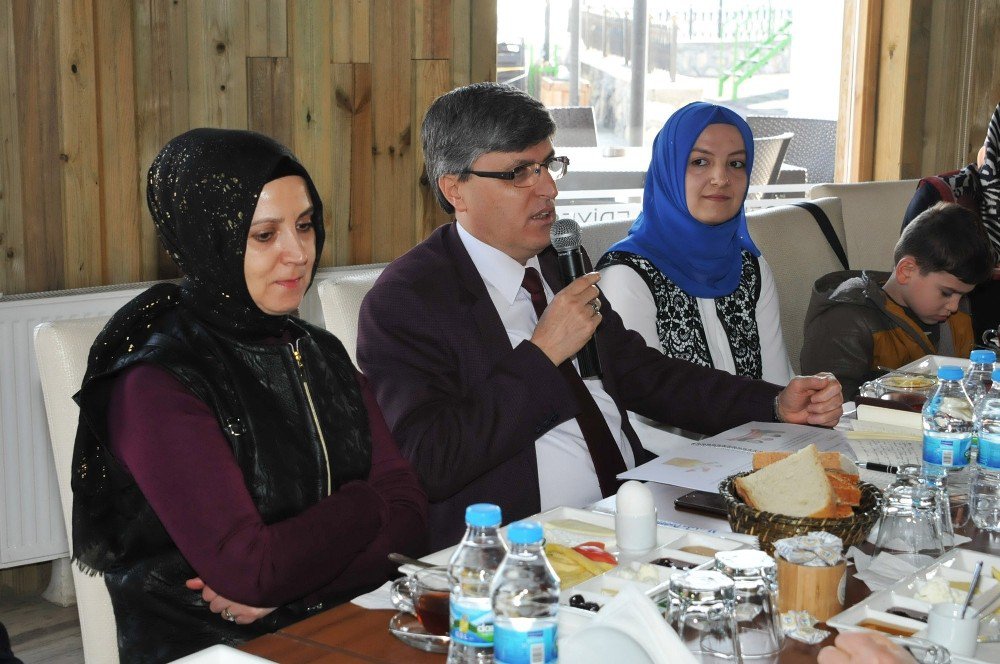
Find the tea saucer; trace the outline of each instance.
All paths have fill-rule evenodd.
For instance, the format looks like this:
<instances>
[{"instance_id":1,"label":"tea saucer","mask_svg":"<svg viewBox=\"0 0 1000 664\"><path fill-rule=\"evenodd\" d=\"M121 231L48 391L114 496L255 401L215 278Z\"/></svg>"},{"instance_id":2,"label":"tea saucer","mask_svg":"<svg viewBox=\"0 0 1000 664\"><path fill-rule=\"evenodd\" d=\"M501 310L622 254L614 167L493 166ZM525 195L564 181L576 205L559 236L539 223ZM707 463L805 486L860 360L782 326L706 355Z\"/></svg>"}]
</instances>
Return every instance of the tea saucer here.
<instances>
[{"instance_id":1,"label":"tea saucer","mask_svg":"<svg viewBox=\"0 0 1000 664\"><path fill-rule=\"evenodd\" d=\"M414 615L404 612L398 612L389 620L388 629L393 635L408 645L425 651L437 653L447 653L451 639L447 636L436 635L428 633Z\"/></svg>"}]
</instances>

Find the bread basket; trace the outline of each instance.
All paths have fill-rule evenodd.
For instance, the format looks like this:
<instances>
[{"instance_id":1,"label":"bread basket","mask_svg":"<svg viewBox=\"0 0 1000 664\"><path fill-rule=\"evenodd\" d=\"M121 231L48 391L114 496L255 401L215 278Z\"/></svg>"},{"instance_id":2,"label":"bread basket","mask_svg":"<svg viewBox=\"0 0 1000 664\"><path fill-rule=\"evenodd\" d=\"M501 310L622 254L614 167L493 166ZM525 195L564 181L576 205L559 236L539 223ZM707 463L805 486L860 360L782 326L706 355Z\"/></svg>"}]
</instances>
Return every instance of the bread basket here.
<instances>
[{"instance_id":1,"label":"bread basket","mask_svg":"<svg viewBox=\"0 0 1000 664\"><path fill-rule=\"evenodd\" d=\"M719 484L719 491L726 505L728 520L733 531L757 536L762 550L773 556L773 543L780 539L814 531L825 531L840 537L845 548L863 542L881 515L882 493L875 485L859 481L861 500L853 516L841 519L824 518L793 517L757 510L746 504L734 490L734 479L751 473L747 471L726 478Z\"/></svg>"}]
</instances>

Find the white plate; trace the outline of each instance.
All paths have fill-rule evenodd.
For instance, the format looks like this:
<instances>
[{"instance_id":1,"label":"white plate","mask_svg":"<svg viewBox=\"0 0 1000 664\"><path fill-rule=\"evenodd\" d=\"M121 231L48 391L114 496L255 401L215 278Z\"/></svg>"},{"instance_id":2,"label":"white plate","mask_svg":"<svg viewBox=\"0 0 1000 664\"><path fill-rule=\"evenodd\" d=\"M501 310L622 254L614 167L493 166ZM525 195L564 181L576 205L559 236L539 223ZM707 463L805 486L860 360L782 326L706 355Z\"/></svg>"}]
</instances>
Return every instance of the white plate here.
<instances>
[{"instance_id":1,"label":"white plate","mask_svg":"<svg viewBox=\"0 0 1000 664\"><path fill-rule=\"evenodd\" d=\"M942 366L949 365L960 366L963 370L968 368L970 362L968 358L964 358L936 355L927 355L917 360L900 367L899 371L904 371L932 376L937 376L937 370Z\"/></svg>"},{"instance_id":2,"label":"white plate","mask_svg":"<svg viewBox=\"0 0 1000 664\"><path fill-rule=\"evenodd\" d=\"M657 546L662 547L669 544L674 548L693 545L712 547L718 550L729 550L741 548L750 548L748 544L738 539L740 535L730 539L724 534L710 534L662 525L657 526ZM614 530L615 522L613 514L568 507L557 507L527 518L543 523L543 528L548 522L566 519L572 519ZM604 540L609 551L617 553L616 543L613 535L604 536L560 530L557 534L550 528L545 528L547 540L568 545L574 545L589 541ZM420 560L436 565L447 565L457 545L424 556ZM413 574L418 568L411 565L404 565L398 568L401 573ZM687 553L687 557L699 564L711 558ZM503 527L500 531L505 538L507 528ZM650 559L660 557L651 555Z\"/></svg>"},{"instance_id":3,"label":"white plate","mask_svg":"<svg viewBox=\"0 0 1000 664\"><path fill-rule=\"evenodd\" d=\"M247 653L225 645L215 645L179 659L175 660L174 664L253 664L270 663L273 661Z\"/></svg>"},{"instance_id":4,"label":"white plate","mask_svg":"<svg viewBox=\"0 0 1000 664\"><path fill-rule=\"evenodd\" d=\"M928 611L931 605L914 597L924 581L937 577L941 577L951 582L970 582L975 563L982 560L984 564L979 590L970 605L974 610L989 607L995 611L1000 599L1000 585L992 576L992 567L1000 568L1000 556L991 555L963 549L954 549L929 565L903 578L888 588L873 594L861 602L830 618L826 623L840 630L868 629L859 625L863 620L872 619L901 628L914 630L914 636L925 638L926 622L887 613L888 609L899 608L922 612ZM995 664L1000 661L1000 643L980 643L973 658L952 655L953 661L977 664Z\"/></svg>"},{"instance_id":5,"label":"white plate","mask_svg":"<svg viewBox=\"0 0 1000 664\"><path fill-rule=\"evenodd\" d=\"M528 518L542 523L547 541L572 546L589 541L603 541L610 553L617 554L617 545L613 534L615 526L614 515L605 513L566 507L557 507ZM674 558L698 566L709 562L714 558L683 551L682 547L700 546L718 550L731 550L750 547L746 542L721 536L662 525L657 526L657 547L644 557L644 562L663 557ZM568 607L570 597L579 593L587 600L604 606L625 583L633 584L650 597L666 586L670 576L679 570L668 568L657 568L658 578L655 583L627 581L610 572L590 579L574 586L561 588L561 610L593 616L592 612ZM599 534L552 528L550 523L568 519L578 521L608 529L604 534ZM424 556L421 560L436 565L447 565L456 546ZM399 568L400 573L411 574L418 568L411 565L404 565ZM505 527L500 530L502 537L507 533Z\"/></svg>"}]
</instances>

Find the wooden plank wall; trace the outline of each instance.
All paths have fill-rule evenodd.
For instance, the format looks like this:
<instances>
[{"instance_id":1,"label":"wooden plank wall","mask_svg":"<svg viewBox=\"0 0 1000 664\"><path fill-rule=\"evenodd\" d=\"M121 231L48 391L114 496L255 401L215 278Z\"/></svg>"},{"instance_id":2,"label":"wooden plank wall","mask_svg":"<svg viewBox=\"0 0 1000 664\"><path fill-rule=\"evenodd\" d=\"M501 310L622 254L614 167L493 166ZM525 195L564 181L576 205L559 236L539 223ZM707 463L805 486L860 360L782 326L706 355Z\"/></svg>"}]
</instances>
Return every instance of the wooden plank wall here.
<instances>
[{"instance_id":1,"label":"wooden plank wall","mask_svg":"<svg viewBox=\"0 0 1000 664\"><path fill-rule=\"evenodd\" d=\"M1000 82L994 74L1000 67L1000 51L992 47L1000 33L1000 3L971 0L951 0L942 3L929 0L847 0L845 7L845 42L857 45L854 52L845 51L845 82L842 86L841 119L853 117L854 122L841 122L837 153L847 155L840 162L838 177L848 181L907 179L949 171L971 162L983 141L987 123L1000 98Z\"/></svg>"},{"instance_id":2,"label":"wooden plank wall","mask_svg":"<svg viewBox=\"0 0 1000 664\"><path fill-rule=\"evenodd\" d=\"M446 219L425 187L417 184L423 169L418 130L427 105L439 94L470 81L495 79L496 0L6 0L0 3L0 293L10 294L175 277L174 266L158 246L145 203L145 172L157 151L170 138L192 127L213 126L259 130L289 145L312 172L326 207L327 240L322 265L360 264L398 257Z\"/></svg>"}]
</instances>

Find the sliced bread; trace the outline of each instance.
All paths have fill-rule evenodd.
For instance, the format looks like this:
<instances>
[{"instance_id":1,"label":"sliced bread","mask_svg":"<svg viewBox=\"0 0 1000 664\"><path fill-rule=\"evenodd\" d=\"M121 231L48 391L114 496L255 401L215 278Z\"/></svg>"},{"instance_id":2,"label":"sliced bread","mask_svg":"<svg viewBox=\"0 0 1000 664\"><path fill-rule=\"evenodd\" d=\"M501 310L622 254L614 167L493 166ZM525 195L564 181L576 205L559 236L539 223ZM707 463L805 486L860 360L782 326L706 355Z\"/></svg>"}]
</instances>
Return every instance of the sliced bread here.
<instances>
[{"instance_id":1,"label":"sliced bread","mask_svg":"<svg viewBox=\"0 0 1000 664\"><path fill-rule=\"evenodd\" d=\"M823 467L832 471L836 471L852 475L857 479L859 472L856 464L849 458L838 452L817 452L818 456ZM760 451L753 454L753 469L757 470L789 456L792 452L782 451Z\"/></svg>"},{"instance_id":2,"label":"sliced bread","mask_svg":"<svg viewBox=\"0 0 1000 664\"><path fill-rule=\"evenodd\" d=\"M836 496L814 445L810 445L735 481L735 489L747 504L756 509L793 517L840 518L846 514L839 508Z\"/></svg>"}]
</instances>

